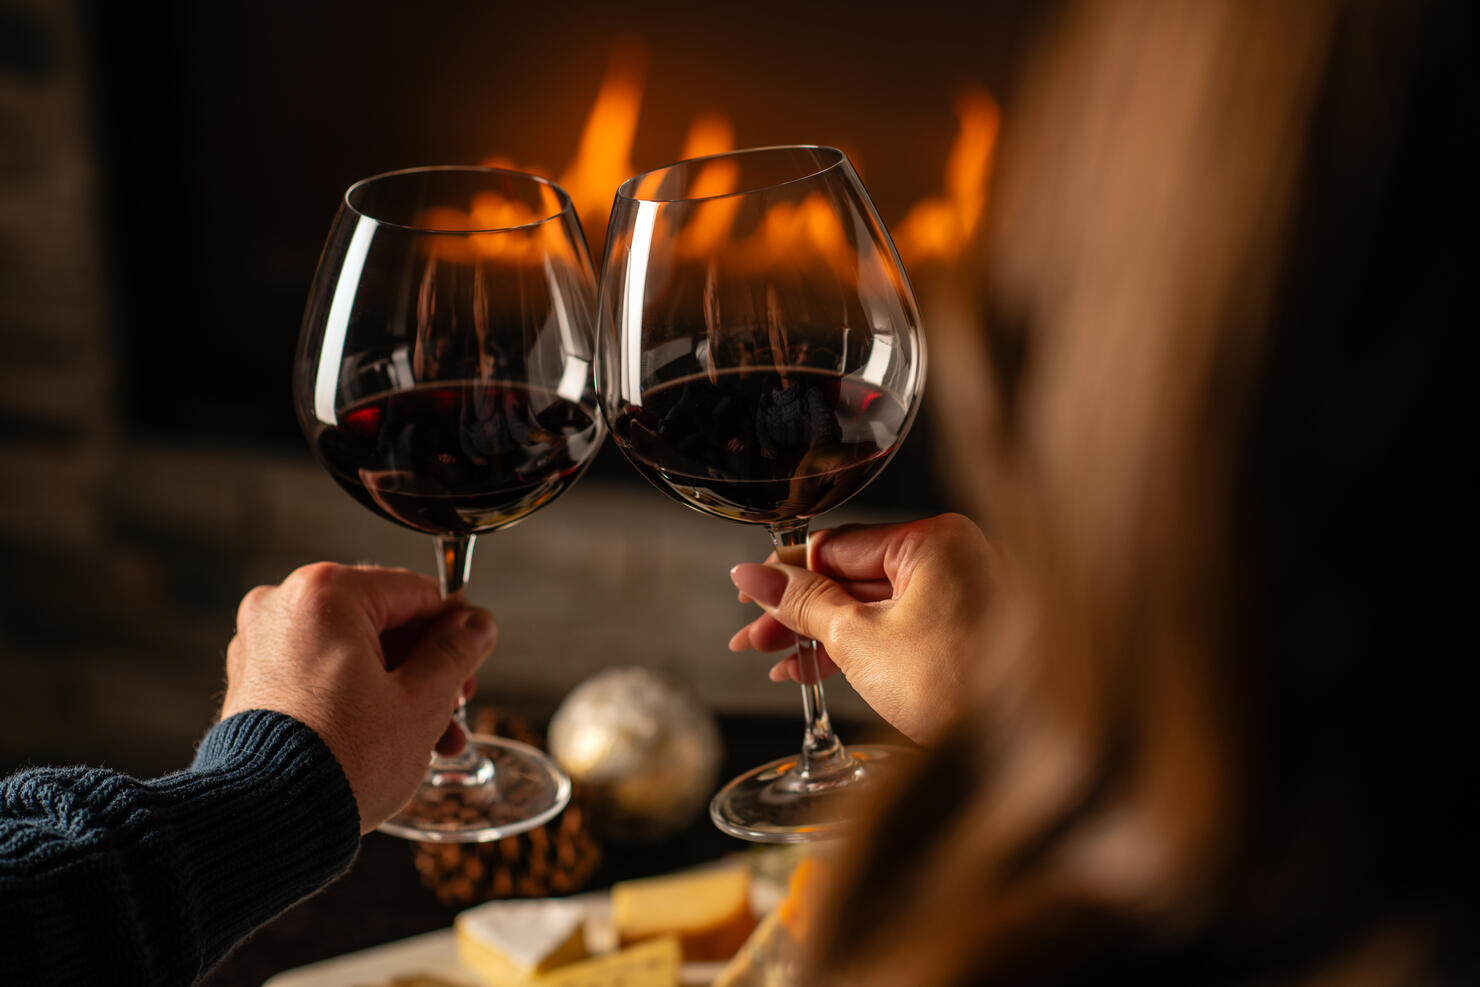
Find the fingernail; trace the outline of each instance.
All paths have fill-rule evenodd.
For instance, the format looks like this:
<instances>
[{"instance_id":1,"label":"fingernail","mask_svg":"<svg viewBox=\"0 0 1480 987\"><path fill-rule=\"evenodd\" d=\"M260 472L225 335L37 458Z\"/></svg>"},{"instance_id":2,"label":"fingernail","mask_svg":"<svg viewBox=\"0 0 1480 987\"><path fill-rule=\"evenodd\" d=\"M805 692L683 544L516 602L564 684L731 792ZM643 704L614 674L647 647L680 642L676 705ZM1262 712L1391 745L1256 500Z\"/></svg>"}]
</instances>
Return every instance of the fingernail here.
<instances>
[{"instance_id":1,"label":"fingernail","mask_svg":"<svg viewBox=\"0 0 1480 987\"><path fill-rule=\"evenodd\" d=\"M746 563L735 566L730 573L733 582L740 590L762 606L775 606L780 602L787 583L787 577L783 572L771 567L759 564Z\"/></svg>"},{"instance_id":2,"label":"fingernail","mask_svg":"<svg viewBox=\"0 0 1480 987\"><path fill-rule=\"evenodd\" d=\"M497 625L491 614L481 609L471 607L465 614L462 621L464 629L474 636L481 647L485 648L492 647L497 637Z\"/></svg>"}]
</instances>

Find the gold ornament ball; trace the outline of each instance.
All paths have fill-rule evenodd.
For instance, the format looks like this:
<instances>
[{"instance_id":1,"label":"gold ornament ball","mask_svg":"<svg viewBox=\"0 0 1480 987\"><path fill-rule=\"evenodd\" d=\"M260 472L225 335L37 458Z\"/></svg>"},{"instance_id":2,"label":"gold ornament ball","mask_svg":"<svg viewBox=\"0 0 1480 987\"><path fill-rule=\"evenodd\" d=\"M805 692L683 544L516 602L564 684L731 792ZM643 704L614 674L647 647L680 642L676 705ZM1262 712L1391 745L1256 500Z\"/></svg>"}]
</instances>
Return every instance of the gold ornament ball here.
<instances>
[{"instance_id":1,"label":"gold ornament ball","mask_svg":"<svg viewBox=\"0 0 1480 987\"><path fill-rule=\"evenodd\" d=\"M581 788L592 810L594 827L606 838L616 843L654 843L685 829L707 804L715 788L721 760L721 743L716 719L692 689L674 677L645 667L618 667L599 672L575 688L561 703L549 725L549 751Z\"/></svg>"}]
</instances>

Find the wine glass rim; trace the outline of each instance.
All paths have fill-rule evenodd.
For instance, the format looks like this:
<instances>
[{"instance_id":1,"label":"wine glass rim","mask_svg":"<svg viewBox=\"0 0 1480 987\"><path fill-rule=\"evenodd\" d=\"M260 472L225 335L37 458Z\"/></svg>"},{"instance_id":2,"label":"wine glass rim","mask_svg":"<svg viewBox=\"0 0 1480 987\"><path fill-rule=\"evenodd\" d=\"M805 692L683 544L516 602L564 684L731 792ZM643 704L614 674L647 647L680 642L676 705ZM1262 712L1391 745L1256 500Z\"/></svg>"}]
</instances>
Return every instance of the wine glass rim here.
<instances>
[{"instance_id":1,"label":"wine glass rim","mask_svg":"<svg viewBox=\"0 0 1480 987\"><path fill-rule=\"evenodd\" d=\"M700 202L759 193L814 179L846 163L848 156L840 149L829 145L813 144L784 144L745 148L680 160L639 173L626 180L618 187L617 197L636 202ZM681 166L723 158L733 158L770 152L799 150L826 152L835 156L834 160L811 171L777 182L705 196L684 196L673 198L663 198L636 195L635 191L642 181L652 175Z\"/></svg>"},{"instance_id":2,"label":"wine glass rim","mask_svg":"<svg viewBox=\"0 0 1480 987\"><path fill-rule=\"evenodd\" d=\"M363 178L355 182L344 192L344 206L359 216L386 227L420 233L447 235L487 234L532 229L573 210L573 202L566 190L552 180L536 174L515 169L478 165L430 165L410 167L383 172ZM558 210L534 220L512 226L448 229L399 223L373 215L356 205L351 198L356 191L377 181L415 174L427 174L437 172L458 172L476 174L497 174L528 181L551 188L561 206Z\"/></svg>"}]
</instances>

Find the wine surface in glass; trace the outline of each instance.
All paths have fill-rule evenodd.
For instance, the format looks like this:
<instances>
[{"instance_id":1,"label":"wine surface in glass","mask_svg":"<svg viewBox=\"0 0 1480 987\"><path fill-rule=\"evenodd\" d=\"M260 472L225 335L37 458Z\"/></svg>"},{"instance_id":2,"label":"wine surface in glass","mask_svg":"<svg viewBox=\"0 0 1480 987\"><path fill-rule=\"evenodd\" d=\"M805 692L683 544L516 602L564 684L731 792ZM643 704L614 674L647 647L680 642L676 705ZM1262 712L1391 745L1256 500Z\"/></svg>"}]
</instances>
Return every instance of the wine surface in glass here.
<instances>
[{"instance_id":1,"label":"wine surface in glass","mask_svg":"<svg viewBox=\"0 0 1480 987\"><path fill-rule=\"evenodd\" d=\"M337 411L337 425L322 424L312 446L335 480L362 504L386 518L414 530L440 535L471 535L503 528L525 517L557 497L579 477L601 435L595 411L546 389L510 382L484 381L429 384L367 398Z\"/></svg>"},{"instance_id":2,"label":"wine surface in glass","mask_svg":"<svg viewBox=\"0 0 1480 987\"><path fill-rule=\"evenodd\" d=\"M684 376L643 391L641 404L623 405L613 421L613 434L636 467L660 489L702 511L740 522L775 524L810 518L839 505L863 487L885 465L896 448L908 417L903 402L874 384L835 371L800 367L746 366Z\"/></svg>"}]
</instances>

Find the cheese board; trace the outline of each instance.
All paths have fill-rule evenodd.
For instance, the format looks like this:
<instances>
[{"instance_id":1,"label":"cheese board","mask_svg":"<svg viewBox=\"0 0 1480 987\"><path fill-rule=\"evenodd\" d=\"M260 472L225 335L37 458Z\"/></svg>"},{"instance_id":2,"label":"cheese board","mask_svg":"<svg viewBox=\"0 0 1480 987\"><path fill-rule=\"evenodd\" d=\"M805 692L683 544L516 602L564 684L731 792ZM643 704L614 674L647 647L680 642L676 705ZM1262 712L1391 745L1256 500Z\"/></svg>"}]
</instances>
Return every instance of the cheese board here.
<instances>
[{"instance_id":1,"label":"cheese board","mask_svg":"<svg viewBox=\"0 0 1480 987\"><path fill-rule=\"evenodd\" d=\"M280 973L267 981L263 987L484 987L484 982L459 957L456 931L447 928L329 959ZM582 912L585 949L592 957L612 956L620 944L610 893L602 890L556 900L579 906ZM767 876L753 874L749 889L751 910L758 919L774 909L785 895L784 883ZM684 987L708 987L724 968L724 962L684 962L678 968L678 983ZM599 976L600 968L595 964L594 976Z\"/></svg>"}]
</instances>

